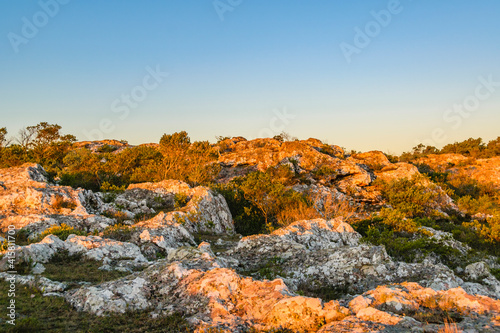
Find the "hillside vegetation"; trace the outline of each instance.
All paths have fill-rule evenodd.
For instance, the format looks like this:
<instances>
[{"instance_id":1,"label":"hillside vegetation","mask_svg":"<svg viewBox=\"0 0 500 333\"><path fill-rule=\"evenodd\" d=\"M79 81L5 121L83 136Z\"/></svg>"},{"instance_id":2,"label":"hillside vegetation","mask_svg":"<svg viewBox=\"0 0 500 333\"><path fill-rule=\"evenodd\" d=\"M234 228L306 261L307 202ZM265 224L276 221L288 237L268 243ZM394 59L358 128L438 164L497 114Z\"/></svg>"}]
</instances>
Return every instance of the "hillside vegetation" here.
<instances>
[{"instance_id":1,"label":"hillside vegetation","mask_svg":"<svg viewBox=\"0 0 500 333\"><path fill-rule=\"evenodd\" d=\"M40 274L51 282L44 282L69 301L68 316L87 321L86 327L100 327L92 316L115 311L95 290L120 296L139 281L149 286L167 284L173 294L162 294L162 288L150 287L147 295L140 292L116 305L116 309L125 304L127 311L139 310L131 318L146 316L144 309L179 303L163 310L167 318L146 322L152 329L165 322L187 330L194 321L198 328L218 322L215 318L222 315L218 329L242 327L265 331L280 328L295 331L336 331L345 318L355 317L358 328L400 323L400 318L407 316L420 323L431 321L439 328L447 321L471 321L459 303L449 307L435 297L457 297L452 289L456 287L472 295L500 299L500 137L485 144L480 138L447 145L442 149L421 145L400 156L389 156L379 151L361 153L326 144L316 139L298 140L284 133L270 139L217 138L217 142L192 141L186 132L163 134L158 143L132 146L125 141L108 140L78 143L73 135L63 134L60 125L41 123L23 129L16 138L9 139L5 127L0 130L0 226L6 238L10 224L16 227L17 269L25 275ZM220 294L218 303L231 302L235 307L224 310L239 318L245 310L255 323L249 326L241 321L230 322L210 300L211 320L203 317L193 303L186 303L186 314L180 304L193 295L188 286L196 281L211 281L221 275L222 280L246 288L239 296ZM382 286L389 283L395 284L394 290L407 296L422 286L437 291L428 300L437 303L416 305L412 308L392 309L389 301L376 293L389 293ZM279 307L290 296L321 300L319 305L308 304L299 310L318 313L301 324L283 325ZM392 315L383 320L360 314L355 296L373 299L373 292L383 298L374 310ZM273 319L260 317L257 309L265 303L242 309L253 292L261 293L266 302L276 307ZM128 319L114 316L108 320L118 325L128 325ZM41 311L38 320L25 324L45 327L40 316L52 315ZM290 289L291 294L270 292L279 286ZM8 252L9 242L2 240L3 256ZM327 316L329 307L335 308L335 320ZM35 292L35 300L41 304L48 302ZM481 325L497 320L482 316ZM90 312L89 318L78 314L74 309ZM430 317L418 317L418 306ZM205 298L214 293L203 285ZM92 284L98 289L89 289L83 282Z\"/></svg>"}]
</instances>

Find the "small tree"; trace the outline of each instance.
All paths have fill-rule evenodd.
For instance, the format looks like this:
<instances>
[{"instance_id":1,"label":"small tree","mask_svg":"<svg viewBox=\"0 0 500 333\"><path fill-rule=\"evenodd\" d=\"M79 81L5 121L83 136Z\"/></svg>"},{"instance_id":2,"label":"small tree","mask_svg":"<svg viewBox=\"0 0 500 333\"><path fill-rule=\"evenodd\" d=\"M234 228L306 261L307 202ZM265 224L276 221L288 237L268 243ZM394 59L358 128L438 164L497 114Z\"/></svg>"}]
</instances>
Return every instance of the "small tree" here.
<instances>
[{"instance_id":1,"label":"small tree","mask_svg":"<svg viewBox=\"0 0 500 333\"><path fill-rule=\"evenodd\" d=\"M30 126L20 130L19 135L17 140L20 145L26 152L30 151L30 156L35 162L45 164L50 161L50 164L60 164L62 160L72 144L72 143L76 141L76 137L72 135L62 135L60 132L62 126L55 124L50 124L46 122L42 122L34 126Z\"/></svg>"},{"instance_id":2,"label":"small tree","mask_svg":"<svg viewBox=\"0 0 500 333\"><path fill-rule=\"evenodd\" d=\"M276 135L272 138L274 139L281 142L285 142L296 141L297 139L296 137L292 137L289 133L283 131L278 135Z\"/></svg>"},{"instance_id":3,"label":"small tree","mask_svg":"<svg viewBox=\"0 0 500 333\"><path fill-rule=\"evenodd\" d=\"M75 187L81 187L93 190L98 191L101 185L99 174L102 168L102 164L96 154L94 154L88 149L81 149L70 151L63 159L63 163L65 166L63 170L58 173L61 180L60 184Z\"/></svg>"},{"instance_id":4,"label":"small tree","mask_svg":"<svg viewBox=\"0 0 500 333\"><path fill-rule=\"evenodd\" d=\"M376 183L380 190L383 196L392 207L405 214L406 217L427 217L432 215L435 211L435 206L440 199L440 195L434 184L424 185L424 176L414 176L411 178L394 179L388 182L376 180Z\"/></svg>"},{"instance_id":5,"label":"small tree","mask_svg":"<svg viewBox=\"0 0 500 333\"><path fill-rule=\"evenodd\" d=\"M0 128L0 148L2 148L8 145L7 139L6 137L7 133L7 129L4 127L2 128Z\"/></svg>"},{"instance_id":6,"label":"small tree","mask_svg":"<svg viewBox=\"0 0 500 333\"><path fill-rule=\"evenodd\" d=\"M217 150L207 141L197 141L192 143L186 131L183 131L169 135L165 134L160 140L160 150L163 157L162 163L160 170L161 179L177 179L182 180L194 185L206 184L213 180L220 170L220 166L216 162L218 155Z\"/></svg>"},{"instance_id":7,"label":"small tree","mask_svg":"<svg viewBox=\"0 0 500 333\"><path fill-rule=\"evenodd\" d=\"M245 199L253 203L263 214L265 219L266 227L269 231L272 230L272 225L269 220L270 216L276 213L279 207L279 198L284 194L285 190L284 186L282 184L274 182L271 176L267 173L259 172L258 171L249 174L245 179L241 185L241 189L243 190Z\"/></svg>"},{"instance_id":8,"label":"small tree","mask_svg":"<svg viewBox=\"0 0 500 333\"><path fill-rule=\"evenodd\" d=\"M496 156L500 155L500 137L496 138L498 139L492 140L487 144L487 148L488 155L489 157Z\"/></svg>"},{"instance_id":9,"label":"small tree","mask_svg":"<svg viewBox=\"0 0 500 333\"><path fill-rule=\"evenodd\" d=\"M169 135L165 134L161 137L160 142L159 141L161 147L174 148L172 147L178 148L187 149L191 143L190 137L189 137L187 132L186 131L182 131Z\"/></svg>"},{"instance_id":10,"label":"small tree","mask_svg":"<svg viewBox=\"0 0 500 333\"><path fill-rule=\"evenodd\" d=\"M35 130L34 126L30 126L32 127L27 127L20 130L19 131L17 139L18 144L25 150L27 150L31 147L34 135L35 135Z\"/></svg>"},{"instance_id":11,"label":"small tree","mask_svg":"<svg viewBox=\"0 0 500 333\"><path fill-rule=\"evenodd\" d=\"M181 131L170 135L164 134L161 138L159 143L160 145L160 150L163 156L163 161L161 171L161 179L175 178L180 179L184 178L185 172L182 161L186 159L187 151L190 145L190 139L186 131Z\"/></svg>"},{"instance_id":12,"label":"small tree","mask_svg":"<svg viewBox=\"0 0 500 333\"><path fill-rule=\"evenodd\" d=\"M456 142L452 144L448 144L442 148L441 153L450 153L461 154L467 156L477 157L483 152L486 147L481 138L473 139L472 137L468 139L461 142Z\"/></svg>"}]
</instances>

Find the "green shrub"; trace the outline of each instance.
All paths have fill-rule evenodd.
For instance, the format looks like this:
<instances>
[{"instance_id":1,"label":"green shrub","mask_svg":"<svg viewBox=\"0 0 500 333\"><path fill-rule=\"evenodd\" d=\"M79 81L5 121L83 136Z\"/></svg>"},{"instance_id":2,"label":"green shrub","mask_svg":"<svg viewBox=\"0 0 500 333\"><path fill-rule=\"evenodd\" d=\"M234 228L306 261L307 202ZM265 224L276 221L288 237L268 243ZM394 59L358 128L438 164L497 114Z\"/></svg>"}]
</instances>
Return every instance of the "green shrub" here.
<instances>
[{"instance_id":1,"label":"green shrub","mask_svg":"<svg viewBox=\"0 0 500 333\"><path fill-rule=\"evenodd\" d=\"M105 144L101 146L97 149L97 152L102 153L110 153L116 151L118 149L117 147L106 144Z\"/></svg>"},{"instance_id":2,"label":"green shrub","mask_svg":"<svg viewBox=\"0 0 500 333\"><path fill-rule=\"evenodd\" d=\"M500 242L494 238L495 234L495 230L500 230L493 226L500 225L494 222L494 219L490 219L491 226L487 221L482 222L474 221L470 222L463 219L454 221L447 220L443 219L439 220L425 219L417 219L421 225L430 227L439 230L451 233L455 239L471 247L473 251L472 251L471 255L480 257L486 255L500 256ZM479 258L477 261L482 259Z\"/></svg>"},{"instance_id":3,"label":"green shrub","mask_svg":"<svg viewBox=\"0 0 500 333\"><path fill-rule=\"evenodd\" d=\"M382 208L379 214L379 216L382 220L384 224L391 226L394 230L399 232L404 231L412 233L416 233L419 226L414 219L406 218L406 214L396 209Z\"/></svg>"},{"instance_id":4,"label":"green shrub","mask_svg":"<svg viewBox=\"0 0 500 333\"><path fill-rule=\"evenodd\" d=\"M108 193L112 193L117 194L122 193L125 191L126 187L125 185L119 186L113 185L106 181L104 181L101 186L100 188L101 192Z\"/></svg>"},{"instance_id":5,"label":"green shrub","mask_svg":"<svg viewBox=\"0 0 500 333\"><path fill-rule=\"evenodd\" d=\"M189 201L190 199L186 194L182 193L176 193L174 197L174 207L175 209L179 209L185 207Z\"/></svg>"},{"instance_id":6,"label":"green shrub","mask_svg":"<svg viewBox=\"0 0 500 333\"><path fill-rule=\"evenodd\" d=\"M103 196L103 202L106 203L111 203L115 201L117 197L117 195L118 194L110 192L112 193L104 193Z\"/></svg>"},{"instance_id":7,"label":"green shrub","mask_svg":"<svg viewBox=\"0 0 500 333\"><path fill-rule=\"evenodd\" d=\"M458 207L463 211L465 211L467 214L474 215L478 213L491 213L493 208L495 207L495 203L493 199L487 195L483 195L476 199L473 198L469 195L457 199L457 203Z\"/></svg>"},{"instance_id":8,"label":"green shrub","mask_svg":"<svg viewBox=\"0 0 500 333\"><path fill-rule=\"evenodd\" d=\"M61 239L63 241L67 239L69 235L73 234L78 235L87 235L87 233L83 231L77 230L76 230L72 227L69 226L64 223L63 223L59 226L53 226L47 229L41 233L37 240L41 240L47 236L50 235L54 235Z\"/></svg>"},{"instance_id":9,"label":"green shrub","mask_svg":"<svg viewBox=\"0 0 500 333\"><path fill-rule=\"evenodd\" d=\"M345 285L334 286L322 285L317 286L313 284L309 283L300 283L297 287L297 293L300 295L310 297L319 298L325 302L331 301L332 300L336 300L340 299L349 293L349 287Z\"/></svg>"},{"instance_id":10,"label":"green shrub","mask_svg":"<svg viewBox=\"0 0 500 333\"><path fill-rule=\"evenodd\" d=\"M8 240L6 238L0 245L0 251L4 251L8 250L9 244Z\"/></svg>"},{"instance_id":11,"label":"green shrub","mask_svg":"<svg viewBox=\"0 0 500 333\"><path fill-rule=\"evenodd\" d=\"M93 173L85 171L73 172L62 171L59 175L60 181L59 179L59 184L63 186L69 186L73 188L83 188L91 190L95 192L99 192L100 188L98 179Z\"/></svg>"},{"instance_id":12,"label":"green shrub","mask_svg":"<svg viewBox=\"0 0 500 333\"><path fill-rule=\"evenodd\" d=\"M427 146L420 144L413 148L412 152L406 152L401 155L400 160L403 161L410 161L432 154L460 154L465 156L469 156L473 158L488 158L500 155L500 136L496 139L491 141L486 145L481 138L473 139L475 138L470 138L461 142L456 142L445 146L440 150L432 146Z\"/></svg>"},{"instance_id":13,"label":"green shrub","mask_svg":"<svg viewBox=\"0 0 500 333\"><path fill-rule=\"evenodd\" d=\"M305 219L319 217L317 212L312 207L312 203L307 200L306 196L291 189L286 188L282 181L287 182L289 179L285 170L291 171L288 167L284 166L283 168L271 168L265 172L252 172L245 176L236 178L227 184L222 184L212 185L212 189L224 196L234 219L235 227L236 231L243 235L248 235L272 231L277 227L283 226L300 219ZM274 175L280 175L283 177L278 177Z\"/></svg>"},{"instance_id":14,"label":"green shrub","mask_svg":"<svg viewBox=\"0 0 500 333\"><path fill-rule=\"evenodd\" d=\"M423 185L424 178L416 176L411 178L395 179L388 182L378 180L374 183L381 191L382 195L393 208L402 213L407 217L427 217L437 215L434 206L440 199L440 195L436 190L432 184L428 185Z\"/></svg>"},{"instance_id":15,"label":"green shrub","mask_svg":"<svg viewBox=\"0 0 500 333\"><path fill-rule=\"evenodd\" d=\"M446 265L452 268L462 264L466 259L459 251L449 246L443 244L420 233L414 233L403 231L397 231L389 224L385 223L383 219L377 217L372 219L360 221L353 224L353 228L363 236L362 241L370 243L374 245L384 245L388 254L396 260L410 263L421 260L430 254L434 254Z\"/></svg>"},{"instance_id":16,"label":"green shrub","mask_svg":"<svg viewBox=\"0 0 500 333\"><path fill-rule=\"evenodd\" d=\"M243 190L239 188L240 187L233 182L226 184L218 184L212 185L212 189L223 196L225 199L231 212L234 222L236 232L244 236L256 234L263 232L265 228L265 221L264 217L253 203L246 199L245 199Z\"/></svg>"},{"instance_id":17,"label":"green shrub","mask_svg":"<svg viewBox=\"0 0 500 333\"><path fill-rule=\"evenodd\" d=\"M277 256L274 256L267 261L259 267L251 270L241 272L241 274L248 276L256 277L260 279L274 280L278 276L282 276L282 278L284 274L283 269L283 263L284 263L283 259Z\"/></svg>"},{"instance_id":18,"label":"green shrub","mask_svg":"<svg viewBox=\"0 0 500 333\"><path fill-rule=\"evenodd\" d=\"M103 237L106 238L114 239L123 242L129 242L132 236L132 229L128 226L126 226L122 224L115 224L117 225L107 227L103 232Z\"/></svg>"}]
</instances>

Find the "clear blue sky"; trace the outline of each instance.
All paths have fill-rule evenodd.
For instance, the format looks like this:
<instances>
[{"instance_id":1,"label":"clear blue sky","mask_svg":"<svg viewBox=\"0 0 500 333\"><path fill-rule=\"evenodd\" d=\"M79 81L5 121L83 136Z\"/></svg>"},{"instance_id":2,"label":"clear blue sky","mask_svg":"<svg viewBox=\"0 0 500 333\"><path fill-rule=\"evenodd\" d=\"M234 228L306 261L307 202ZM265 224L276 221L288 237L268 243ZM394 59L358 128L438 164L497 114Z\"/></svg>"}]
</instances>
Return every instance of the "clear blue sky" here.
<instances>
[{"instance_id":1,"label":"clear blue sky","mask_svg":"<svg viewBox=\"0 0 500 333\"><path fill-rule=\"evenodd\" d=\"M470 137L482 137L487 140L500 136L500 86L480 87L481 101L474 100L480 76L500 83L500 4L499 0L465 1L400 0L398 7L389 1L289 0L220 0L218 6L229 6L221 18L211 0L117 1L73 0L56 8L49 6L52 16L46 15L38 1L0 1L0 127L6 126L13 136L22 127L45 121L62 125L64 132L75 134L81 140L87 139L84 131L94 133L104 121L104 138L127 139L131 143L157 142L163 133L186 130L193 139L213 141L216 135L254 137L281 129L300 138L314 137L352 149L365 151L375 149L397 153L411 149L417 142L432 138L433 131L441 131L434 141L436 146ZM348 63L340 45L355 47L356 27L371 34L369 45L360 44ZM390 7L393 11L389 24L375 24L371 11L379 12ZM135 90L138 101L126 116L121 97ZM149 69L157 68L170 74L158 85L147 77ZM449 109L467 99L471 106L462 114ZM295 117L284 122L275 117L275 110L284 110ZM150 90L146 96L140 95L145 77ZM29 31L32 23L38 32ZM41 0L50 3L57 0Z\"/></svg>"}]
</instances>

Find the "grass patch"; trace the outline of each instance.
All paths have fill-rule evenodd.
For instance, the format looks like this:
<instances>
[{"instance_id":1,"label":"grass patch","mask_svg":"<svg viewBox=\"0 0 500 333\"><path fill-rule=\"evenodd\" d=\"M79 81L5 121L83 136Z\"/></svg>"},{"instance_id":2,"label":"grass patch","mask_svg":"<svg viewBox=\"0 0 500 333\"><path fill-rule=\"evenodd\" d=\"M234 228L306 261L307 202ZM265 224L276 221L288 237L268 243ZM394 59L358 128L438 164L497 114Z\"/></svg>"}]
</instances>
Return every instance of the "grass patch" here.
<instances>
[{"instance_id":1,"label":"grass patch","mask_svg":"<svg viewBox=\"0 0 500 333\"><path fill-rule=\"evenodd\" d=\"M210 243L212 251L215 253L220 252L226 252L231 247L230 243L235 246L240 239L238 235L217 235L206 233L193 233L193 237L196 243L199 244L202 242L206 242ZM219 239L221 239L225 242L224 245L218 245L216 244Z\"/></svg>"},{"instance_id":2,"label":"grass patch","mask_svg":"<svg viewBox=\"0 0 500 333\"><path fill-rule=\"evenodd\" d=\"M16 231L16 236L15 234L16 239L15 244L21 246L28 245L30 242L29 238L28 240L29 233L27 230L23 229ZM5 238L7 238L6 236Z\"/></svg>"},{"instance_id":3,"label":"grass patch","mask_svg":"<svg viewBox=\"0 0 500 333\"><path fill-rule=\"evenodd\" d=\"M439 309L430 309L426 308L425 311L421 310L415 311L406 311L403 315L411 317L422 323L437 324L442 324L446 323L453 322L457 323L462 321L463 317L459 313L455 312L450 312Z\"/></svg>"},{"instance_id":4,"label":"grass patch","mask_svg":"<svg viewBox=\"0 0 500 333\"><path fill-rule=\"evenodd\" d=\"M81 254L70 255L68 251L64 250L56 253L47 264L43 264L46 269L42 275L54 281L71 282L84 281L94 283L99 283L107 281L115 280L130 274L126 272L112 271L106 271L97 269L103 264L100 262L84 258Z\"/></svg>"},{"instance_id":5,"label":"grass patch","mask_svg":"<svg viewBox=\"0 0 500 333\"><path fill-rule=\"evenodd\" d=\"M116 225L107 227L103 232L103 238L107 238L117 240L123 242L128 242L131 240L132 236L132 230L129 226L121 225L123 224L118 224Z\"/></svg>"},{"instance_id":6,"label":"grass patch","mask_svg":"<svg viewBox=\"0 0 500 333\"><path fill-rule=\"evenodd\" d=\"M438 241L417 233L411 233L403 231L395 231L393 226L384 223L383 219L376 217L369 220L364 220L353 224L353 228L363 236L362 241L368 242L375 245L384 245L388 254L396 260L410 263L422 260L428 255L433 254L437 256L441 262L451 268L454 268L463 264L466 259L458 250L443 244Z\"/></svg>"},{"instance_id":7,"label":"grass patch","mask_svg":"<svg viewBox=\"0 0 500 333\"><path fill-rule=\"evenodd\" d=\"M500 281L500 269L490 268L490 273L495 276L496 279Z\"/></svg>"},{"instance_id":8,"label":"grass patch","mask_svg":"<svg viewBox=\"0 0 500 333\"><path fill-rule=\"evenodd\" d=\"M466 222L459 220L456 221L444 220L420 219L421 225L430 227L434 229L451 233L455 239L471 247L477 255L487 255L500 256L500 242L490 240L483 237L475 230L468 226Z\"/></svg>"},{"instance_id":9,"label":"grass patch","mask_svg":"<svg viewBox=\"0 0 500 333\"><path fill-rule=\"evenodd\" d=\"M134 220L135 223L142 222L149 220L153 218L160 213L139 213L135 215Z\"/></svg>"},{"instance_id":10,"label":"grass patch","mask_svg":"<svg viewBox=\"0 0 500 333\"><path fill-rule=\"evenodd\" d=\"M166 332L177 333L193 331L181 315L176 315L154 319L145 311L131 312L123 314L116 314L104 317L99 317L83 312L78 312L74 309L61 297L43 297L41 293L35 289L24 286L16 285L16 311L19 316L16 320L16 327L4 322L0 323L0 331L10 332L91 332L95 333L106 332L128 332L132 333L145 332ZM8 283L1 281L0 286L0 304L8 304Z\"/></svg>"},{"instance_id":11,"label":"grass patch","mask_svg":"<svg viewBox=\"0 0 500 333\"><path fill-rule=\"evenodd\" d=\"M333 300L337 300L342 298L349 293L349 287L345 285L337 286L315 286L312 284L303 282L298 285L297 292L299 295L304 296L318 298L326 302Z\"/></svg>"},{"instance_id":12,"label":"grass patch","mask_svg":"<svg viewBox=\"0 0 500 333\"><path fill-rule=\"evenodd\" d=\"M275 256L270 259L262 266L256 269L243 271L240 274L251 277L270 280L274 280L278 276L284 277L285 275L282 267L284 262L282 258Z\"/></svg>"}]
</instances>

